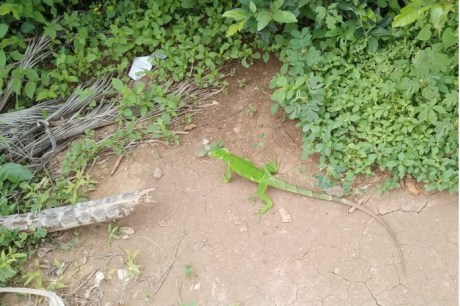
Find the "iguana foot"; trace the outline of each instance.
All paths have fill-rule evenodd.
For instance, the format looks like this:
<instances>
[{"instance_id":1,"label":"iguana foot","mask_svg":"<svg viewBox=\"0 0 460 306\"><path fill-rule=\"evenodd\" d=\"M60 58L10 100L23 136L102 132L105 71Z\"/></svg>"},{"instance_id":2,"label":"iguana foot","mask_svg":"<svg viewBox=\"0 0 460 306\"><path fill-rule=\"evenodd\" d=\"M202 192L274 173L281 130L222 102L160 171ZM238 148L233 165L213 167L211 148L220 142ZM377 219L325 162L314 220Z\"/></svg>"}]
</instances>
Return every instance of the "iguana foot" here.
<instances>
[{"instance_id":1,"label":"iguana foot","mask_svg":"<svg viewBox=\"0 0 460 306\"><path fill-rule=\"evenodd\" d=\"M267 203L263 205L259 208L258 214L259 216L264 214L270 210L272 209L272 205L271 203Z\"/></svg>"},{"instance_id":2,"label":"iguana foot","mask_svg":"<svg viewBox=\"0 0 460 306\"><path fill-rule=\"evenodd\" d=\"M224 175L222 176L223 182L227 183L231 182L232 178L231 176Z\"/></svg>"}]
</instances>

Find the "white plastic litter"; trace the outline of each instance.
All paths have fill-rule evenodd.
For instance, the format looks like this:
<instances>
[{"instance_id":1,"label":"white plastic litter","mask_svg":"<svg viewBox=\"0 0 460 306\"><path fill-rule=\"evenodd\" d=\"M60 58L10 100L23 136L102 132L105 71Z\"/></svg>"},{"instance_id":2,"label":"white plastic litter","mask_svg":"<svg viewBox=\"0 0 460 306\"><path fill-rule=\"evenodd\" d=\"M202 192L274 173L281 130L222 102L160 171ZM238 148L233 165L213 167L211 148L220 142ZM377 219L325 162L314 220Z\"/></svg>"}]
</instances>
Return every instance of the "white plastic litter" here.
<instances>
[{"instance_id":1,"label":"white plastic litter","mask_svg":"<svg viewBox=\"0 0 460 306\"><path fill-rule=\"evenodd\" d=\"M128 75L132 79L136 81L143 77L146 73L148 71L152 70L153 67L152 62L153 59L158 58L162 59L166 58L166 55L158 53L153 53L152 55L139 57L134 58L134 60Z\"/></svg>"}]
</instances>

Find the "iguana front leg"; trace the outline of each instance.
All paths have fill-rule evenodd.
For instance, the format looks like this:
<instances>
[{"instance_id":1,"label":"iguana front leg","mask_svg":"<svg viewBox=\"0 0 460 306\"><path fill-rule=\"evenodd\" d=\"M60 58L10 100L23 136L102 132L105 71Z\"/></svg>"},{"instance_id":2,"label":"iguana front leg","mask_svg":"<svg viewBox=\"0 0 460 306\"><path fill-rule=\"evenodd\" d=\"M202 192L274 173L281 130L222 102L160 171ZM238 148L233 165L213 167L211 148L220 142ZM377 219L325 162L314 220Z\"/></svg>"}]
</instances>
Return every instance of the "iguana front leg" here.
<instances>
[{"instance_id":1,"label":"iguana front leg","mask_svg":"<svg viewBox=\"0 0 460 306\"><path fill-rule=\"evenodd\" d=\"M264 204L259 210L258 214L261 215L265 213L271 209L273 205L272 202L271 198L265 192L268 186L268 179L271 175L272 174L277 173L279 167L277 162L275 161L270 161L270 162L264 165L263 167L264 175L259 183L259 188L258 186L257 194L259 197L264 203Z\"/></svg>"},{"instance_id":2,"label":"iguana front leg","mask_svg":"<svg viewBox=\"0 0 460 306\"><path fill-rule=\"evenodd\" d=\"M265 204L260 207L258 214L261 215L265 213L271 209L273 204L271 199L265 192L268 186L268 183L266 182L260 182L257 192L257 194L259 197Z\"/></svg>"}]
</instances>

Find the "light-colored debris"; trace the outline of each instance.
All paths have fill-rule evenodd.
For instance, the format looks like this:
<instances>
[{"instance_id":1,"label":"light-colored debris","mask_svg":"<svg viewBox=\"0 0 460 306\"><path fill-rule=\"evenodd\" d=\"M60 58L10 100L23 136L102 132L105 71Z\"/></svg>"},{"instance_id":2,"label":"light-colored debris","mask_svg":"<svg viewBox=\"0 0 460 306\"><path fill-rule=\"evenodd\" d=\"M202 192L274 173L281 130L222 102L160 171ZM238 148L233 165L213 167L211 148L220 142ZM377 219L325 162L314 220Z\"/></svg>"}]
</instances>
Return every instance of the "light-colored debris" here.
<instances>
[{"instance_id":1,"label":"light-colored debris","mask_svg":"<svg viewBox=\"0 0 460 306\"><path fill-rule=\"evenodd\" d=\"M281 215L283 224L284 223L290 223L291 221L291 217L290 213L288 213L285 209L281 207L280 209L279 207L279 212Z\"/></svg>"},{"instance_id":2,"label":"light-colored debris","mask_svg":"<svg viewBox=\"0 0 460 306\"><path fill-rule=\"evenodd\" d=\"M196 129L196 125L192 123L188 124L184 126L184 131L189 131L194 129L195 127Z\"/></svg>"},{"instance_id":3,"label":"light-colored debris","mask_svg":"<svg viewBox=\"0 0 460 306\"><path fill-rule=\"evenodd\" d=\"M324 192L329 195L341 198L344 196L344 191L342 187L342 186L337 185L329 188L324 189Z\"/></svg>"}]
</instances>

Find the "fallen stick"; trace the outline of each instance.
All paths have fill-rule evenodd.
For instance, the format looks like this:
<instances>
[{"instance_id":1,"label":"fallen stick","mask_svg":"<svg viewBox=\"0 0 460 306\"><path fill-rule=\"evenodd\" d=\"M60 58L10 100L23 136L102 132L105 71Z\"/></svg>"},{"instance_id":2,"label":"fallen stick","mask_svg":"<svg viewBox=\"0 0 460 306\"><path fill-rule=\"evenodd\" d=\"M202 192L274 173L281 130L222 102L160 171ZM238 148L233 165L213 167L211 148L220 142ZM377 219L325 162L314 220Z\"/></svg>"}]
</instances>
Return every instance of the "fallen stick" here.
<instances>
[{"instance_id":1,"label":"fallen stick","mask_svg":"<svg viewBox=\"0 0 460 306\"><path fill-rule=\"evenodd\" d=\"M107 197L101 199L88 201L66 206L46 209L35 214L30 213L11 215L0 217L0 227L5 227L10 230L27 230L30 228L46 228L48 232L52 232L64 230L76 227L115 220L128 216L139 203L143 196L153 190L153 188L140 190Z\"/></svg>"}]
</instances>

